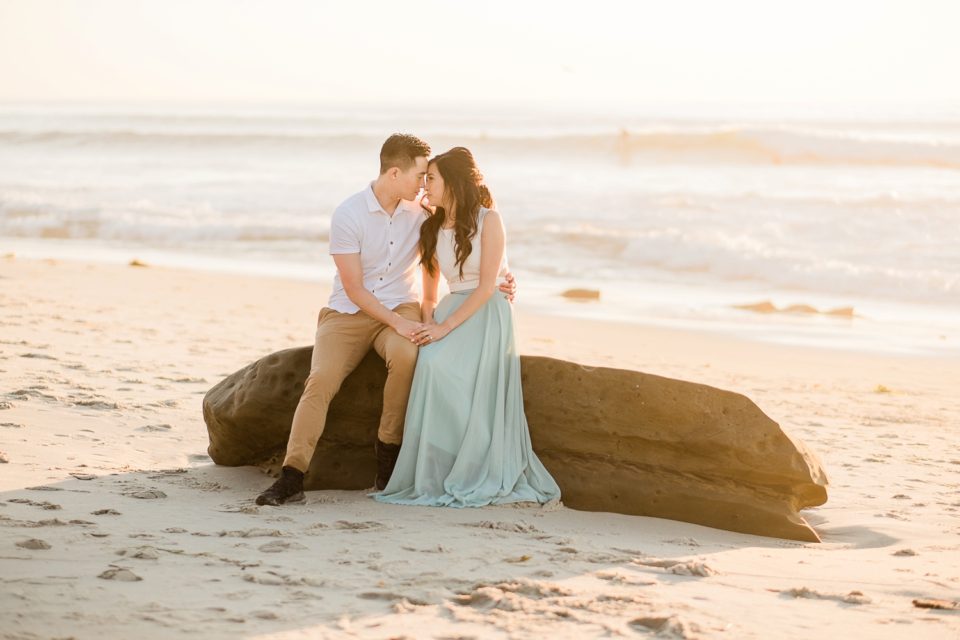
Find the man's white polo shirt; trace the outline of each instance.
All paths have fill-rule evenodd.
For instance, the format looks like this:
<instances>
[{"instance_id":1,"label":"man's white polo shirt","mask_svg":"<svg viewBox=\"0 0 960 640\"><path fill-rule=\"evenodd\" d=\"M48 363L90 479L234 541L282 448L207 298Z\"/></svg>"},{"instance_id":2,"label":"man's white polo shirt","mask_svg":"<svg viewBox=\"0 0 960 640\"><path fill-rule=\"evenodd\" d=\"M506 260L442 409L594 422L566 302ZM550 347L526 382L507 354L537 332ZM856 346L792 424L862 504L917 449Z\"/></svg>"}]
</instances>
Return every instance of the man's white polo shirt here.
<instances>
[{"instance_id":1,"label":"man's white polo shirt","mask_svg":"<svg viewBox=\"0 0 960 640\"><path fill-rule=\"evenodd\" d=\"M374 194L371 183L366 189L348 198L336 208L331 221L330 255L360 253L364 285L387 309L393 309L402 303L418 301L419 232L426 215L418 201L401 201L392 216L384 210ZM341 313L355 314L360 309L348 297L337 272L328 306Z\"/></svg>"}]
</instances>

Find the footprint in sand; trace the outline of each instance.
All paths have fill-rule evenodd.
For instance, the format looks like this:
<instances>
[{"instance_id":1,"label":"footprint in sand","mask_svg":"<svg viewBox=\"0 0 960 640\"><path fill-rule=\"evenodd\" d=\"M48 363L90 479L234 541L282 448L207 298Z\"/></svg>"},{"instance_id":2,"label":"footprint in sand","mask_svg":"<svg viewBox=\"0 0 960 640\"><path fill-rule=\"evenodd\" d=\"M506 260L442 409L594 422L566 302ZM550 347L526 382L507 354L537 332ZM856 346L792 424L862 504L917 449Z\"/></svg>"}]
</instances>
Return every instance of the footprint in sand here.
<instances>
[{"instance_id":1,"label":"footprint in sand","mask_svg":"<svg viewBox=\"0 0 960 640\"><path fill-rule=\"evenodd\" d=\"M718 572L704 562L696 561L683 561L664 559L653 559L639 558L631 561L638 565L664 568L670 573L677 575L703 577L716 576Z\"/></svg>"},{"instance_id":2,"label":"footprint in sand","mask_svg":"<svg viewBox=\"0 0 960 640\"><path fill-rule=\"evenodd\" d=\"M54 360L58 359L54 357L46 354L31 352L19 355L23 358L39 359Z\"/></svg>"},{"instance_id":3,"label":"footprint in sand","mask_svg":"<svg viewBox=\"0 0 960 640\"><path fill-rule=\"evenodd\" d=\"M22 548L32 550L47 550L52 548L50 544L43 540L35 538L17 542L15 546Z\"/></svg>"},{"instance_id":4,"label":"footprint in sand","mask_svg":"<svg viewBox=\"0 0 960 640\"><path fill-rule=\"evenodd\" d=\"M9 459L5 453L1 451L0 452L0 463L9 463Z\"/></svg>"},{"instance_id":5,"label":"footprint in sand","mask_svg":"<svg viewBox=\"0 0 960 640\"><path fill-rule=\"evenodd\" d=\"M144 490L133 490L124 492L121 494L138 499L162 499L168 497L165 493L159 490L153 489L146 489Z\"/></svg>"},{"instance_id":6,"label":"footprint in sand","mask_svg":"<svg viewBox=\"0 0 960 640\"><path fill-rule=\"evenodd\" d=\"M177 383L200 384L206 384L207 380L201 377L183 377L175 378L163 376L159 376L158 379Z\"/></svg>"},{"instance_id":7,"label":"footprint in sand","mask_svg":"<svg viewBox=\"0 0 960 640\"><path fill-rule=\"evenodd\" d=\"M235 513L258 514L260 513L260 508L254 504L252 500L248 500L244 503L236 504L225 504L220 506L223 507L217 510L226 513Z\"/></svg>"},{"instance_id":8,"label":"footprint in sand","mask_svg":"<svg viewBox=\"0 0 960 640\"><path fill-rule=\"evenodd\" d=\"M98 575L99 578L107 580L112 580L128 582L140 581L143 579L128 569L116 567L107 570Z\"/></svg>"},{"instance_id":9,"label":"footprint in sand","mask_svg":"<svg viewBox=\"0 0 960 640\"><path fill-rule=\"evenodd\" d=\"M5 522L8 526L32 528L36 528L48 526L66 526L68 523L56 518L37 521L25 520L17 520L4 516L0 516L0 521Z\"/></svg>"},{"instance_id":10,"label":"footprint in sand","mask_svg":"<svg viewBox=\"0 0 960 640\"><path fill-rule=\"evenodd\" d=\"M364 530L368 530L381 529L385 527L382 523L374 521L354 522L339 520L334 525L335 528L343 530L350 530L357 532Z\"/></svg>"},{"instance_id":11,"label":"footprint in sand","mask_svg":"<svg viewBox=\"0 0 960 640\"><path fill-rule=\"evenodd\" d=\"M93 516L94 515L121 515L121 513L113 509L108 508L106 509L102 509L91 512Z\"/></svg>"},{"instance_id":12,"label":"footprint in sand","mask_svg":"<svg viewBox=\"0 0 960 640\"><path fill-rule=\"evenodd\" d=\"M552 599L573 595L572 591L558 585L525 579L514 581L490 584L486 583L479 583L452 599L457 604L483 610L501 608L515 610L523 605L517 602L517 596L534 601L545 599Z\"/></svg>"},{"instance_id":13,"label":"footprint in sand","mask_svg":"<svg viewBox=\"0 0 960 640\"><path fill-rule=\"evenodd\" d=\"M142 546L132 549L122 549L117 551L115 554L131 558L151 560L157 560L159 557L159 553L157 549L151 546Z\"/></svg>"},{"instance_id":14,"label":"footprint in sand","mask_svg":"<svg viewBox=\"0 0 960 640\"><path fill-rule=\"evenodd\" d=\"M691 537L681 537L677 538L666 539L661 542L665 542L664 543L680 545L694 547L699 547L700 543L695 539Z\"/></svg>"},{"instance_id":15,"label":"footprint in sand","mask_svg":"<svg viewBox=\"0 0 960 640\"><path fill-rule=\"evenodd\" d=\"M11 402L5 401L0 401L0 410L12 409L15 406ZM3 423L3 426L14 426L14 423ZM19 424L15 426L20 426Z\"/></svg>"},{"instance_id":16,"label":"footprint in sand","mask_svg":"<svg viewBox=\"0 0 960 640\"><path fill-rule=\"evenodd\" d=\"M109 401L92 399L82 399L71 402L75 406L92 409L101 410L119 410L123 408L119 403Z\"/></svg>"},{"instance_id":17,"label":"footprint in sand","mask_svg":"<svg viewBox=\"0 0 960 640\"><path fill-rule=\"evenodd\" d=\"M306 550L307 547L299 543L281 540L277 540L262 545L258 548L261 552L268 553L277 553L290 550Z\"/></svg>"},{"instance_id":18,"label":"footprint in sand","mask_svg":"<svg viewBox=\"0 0 960 640\"><path fill-rule=\"evenodd\" d=\"M300 586L325 587L328 582L310 577L294 577L281 574L271 571L267 571L266 573L258 575L251 573L244 573L243 580L249 582L269 586ZM309 598L321 599L321 597L310 594Z\"/></svg>"},{"instance_id":19,"label":"footprint in sand","mask_svg":"<svg viewBox=\"0 0 960 640\"><path fill-rule=\"evenodd\" d=\"M418 548L410 546L402 546L401 548L406 551L424 553L448 553L452 550L449 548L439 544L433 547L423 548Z\"/></svg>"},{"instance_id":20,"label":"footprint in sand","mask_svg":"<svg viewBox=\"0 0 960 640\"><path fill-rule=\"evenodd\" d=\"M638 580L635 578L617 571L604 571L596 574L597 578L603 580L619 585L628 586L653 586L659 584L655 581L651 580Z\"/></svg>"},{"instance_id":21,"label":"footprint in sand","mask_svg":"<svg viewBox=\"0 0 960 640\"><path fill-rule=\"evenodd\" d=\"M221 537L238 537L242 538L263 537L282 537L286 535L284 532L275 529L253 528L252 529L231 531L220 531L217 535Z\"/></svg>"},{"instance_id":22,"label":"footprint in sand","mask_svg":"<svg viewBox=\"0 0 960 640\"><path fill-rule=\"evenodd\" d=\"M474 523L465 523L463 526L497 530L502 531L518 533L543 533L534 526L521 521L515 523L511 522L493 521L481 521Z\"/></svg>"},{"instance_id":23,"label":"footprint in sand","mask_svg":"<svg viewBox=\"0 0 960 640\"><path fill-rule=\"evenodd\" d=\"M797 598L815 599L832 600L843 603L860 605L865 604L869 604L873 601L858 590L850 591L847 595L820 592L806 587L802 587L779 591L782 595Z\"/></svg>"},{"instance_id":24,"label":"footprint in sand","mask_svg":"<svg viewBox=\"0 0 960 640\"><path fill-rule=\"evenodd\" d=\"M643 616L635 619L629 622L629 626L639 631L650 632L654 633L659 637L663 637L681 639L686 639L696 637L695 633L700 629L695 625L688 624L676 616Z\"/></svg>"},{"instance_id":25,"label":"footprint in sand","mask_svg":"<svg viewBox=\"0 0 960 640\"><path fill-rule=\"evenodd\" d=\"M368 600L380 600L392 602L404 603L415 606L427 606L431 603L426 600L410 596L409 594L404 594L393 592L372 592L364 592L357 595L358 598Z\"/></svg>"},{"instance_id":26,"label":"footprint in sand","mask_svg":"<svg viewBox=\"0 0 960 640\"><path fill-rule=\"evenodd\" d=\"M8 502L40 507L46 510L59 510L63 507L59 505L44 501L42 502L37 502L29 499L21 498L11 498Z\"/></svg>"},{"instance_id":27,"label":"footprint in sand","mask_svg":"<svg viewBox=\"0 0 960 640\"><path fill-rule=\"evenodd\" d=\"M151 425L145 425L136 429L137 431L148 432L160 432L172 430L172 426L168 424L153 424Z\"/></svg>"},{"instance_id":28,"label":"footprint in sand","mask_svg":"<svg viewBox=\"0 0 960 640\"><path fill-rule=\"evenodd\" d=\"M20 400L27 400L33 398L55 402L59 402L59 398L53 395L43 393L35 389L19 389L8 394Z\"/></svg>"}]
</instances>

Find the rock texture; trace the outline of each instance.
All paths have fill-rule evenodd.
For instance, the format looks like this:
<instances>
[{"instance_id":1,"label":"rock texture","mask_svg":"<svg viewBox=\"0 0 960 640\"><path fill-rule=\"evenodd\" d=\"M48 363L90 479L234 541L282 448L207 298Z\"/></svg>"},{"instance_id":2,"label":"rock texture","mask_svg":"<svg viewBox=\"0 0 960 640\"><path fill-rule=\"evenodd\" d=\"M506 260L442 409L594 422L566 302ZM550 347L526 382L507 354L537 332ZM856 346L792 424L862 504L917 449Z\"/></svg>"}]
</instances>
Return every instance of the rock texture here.
<instances>
[{"instance_id":1,"label":"rock texture","mask_svg":"<svg viewBox=\"0 0 960 640\"><path fill-rule=\"evenodd\" d=\"M627 370L585 366L550 358L523 356L522 363L524 402L534 448L561 487L564 504L570 508L661 517L746 533L816 542L820 538L797 512L826 502L827 477L813 452L789 436L745 396L711 387ZM207 393L202 407L210 438L209 454L217 464L278 466L284 452L292 418L310 364L310 346L273 353L226 378ZM385 369L382 361L372 352L345 381L330 407L326 428L306 476L307 489L370 489L375 472L373 448L381 407Z\"/></svg>"}]
</instances>

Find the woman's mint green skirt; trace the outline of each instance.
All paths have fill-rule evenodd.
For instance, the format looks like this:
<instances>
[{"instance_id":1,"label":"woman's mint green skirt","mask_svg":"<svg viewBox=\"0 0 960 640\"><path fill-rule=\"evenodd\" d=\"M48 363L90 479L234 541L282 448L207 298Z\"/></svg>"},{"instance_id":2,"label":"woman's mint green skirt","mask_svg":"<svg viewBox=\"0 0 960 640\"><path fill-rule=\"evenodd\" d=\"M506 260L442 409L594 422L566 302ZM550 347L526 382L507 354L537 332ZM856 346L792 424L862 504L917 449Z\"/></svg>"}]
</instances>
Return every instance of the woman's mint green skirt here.
<instances>
[{"instance_id":1,"label":"woman's mint green skirt","mask_svg":"<svg viewBox=\"0 0 960 640\"><path fill-rule=\"evenodd\" d=\"M385 490L372 496L380 502L414 505L469 507L518 502L545 503L560 497L560 489L533 451L523 407L519 356L516 345L512 307L499 290L473 315L443 339L420 348L405 420L403 443L395 469ZM471 290L445 296L435 311L436 322L442 322L466 300Z\"/></svg>"}]
</instances>

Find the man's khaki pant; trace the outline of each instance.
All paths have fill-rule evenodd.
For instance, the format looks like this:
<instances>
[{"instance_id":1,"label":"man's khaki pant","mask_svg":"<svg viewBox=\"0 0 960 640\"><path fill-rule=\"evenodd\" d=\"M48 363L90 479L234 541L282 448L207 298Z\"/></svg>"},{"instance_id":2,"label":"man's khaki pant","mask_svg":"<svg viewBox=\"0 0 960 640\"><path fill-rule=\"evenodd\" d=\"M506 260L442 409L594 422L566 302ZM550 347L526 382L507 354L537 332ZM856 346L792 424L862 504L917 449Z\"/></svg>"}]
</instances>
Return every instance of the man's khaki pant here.
<instances>
[{"instance_id":1,"label":"man's khaki pant","mask_svg":"<svg viewBox=\"0 0 960 640\"><path fill-rule=\"evenodd\" d=\"M308 468L318 441L324 430L328 407L344 380L358 365L372 347L386 361L387 371L382 413L378 434L380 441L390 444L401 444L403 426L410 389L417 359L418 347L398 334L391 328L361 311L354 314L341 313L325 307L319 316L309 376L294 416L284 464L305 472ZM404 303L393 310L402 317L419 323L421 317L419 303Z\"/></svg>"}]
</instances>

